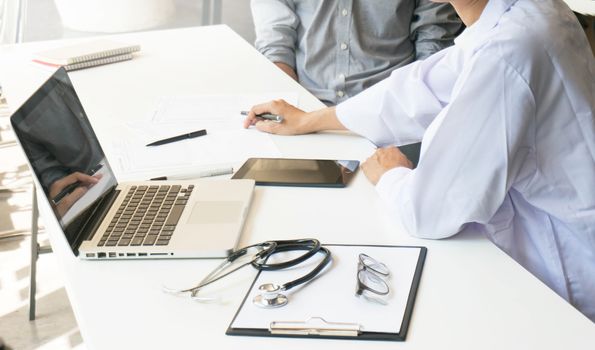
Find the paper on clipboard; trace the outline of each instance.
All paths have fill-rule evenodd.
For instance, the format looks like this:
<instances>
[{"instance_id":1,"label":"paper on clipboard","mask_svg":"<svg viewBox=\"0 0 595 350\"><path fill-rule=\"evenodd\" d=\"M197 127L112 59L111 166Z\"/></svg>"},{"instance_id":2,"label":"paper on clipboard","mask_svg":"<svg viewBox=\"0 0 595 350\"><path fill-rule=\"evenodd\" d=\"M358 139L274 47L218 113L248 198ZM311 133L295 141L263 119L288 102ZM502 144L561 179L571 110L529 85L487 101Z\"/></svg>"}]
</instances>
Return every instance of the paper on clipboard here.
<instances>
[{"instance_id":1,"label":"paper on clipboard","mask_svg":"<svg viewBox=\"0 0 595 350\"><path fill-rule=\"evenodd\" d=\"M425 248L421 247L325 245L331 251L333 258L332 265L318 278L294 292L288 291L289 304L275 309L264 309L256 306L251 302L258 293L258 288L261 284L270 282L280 284L299 277L310 271L317 261L301 264L294 268L280 271L263 271L257 277L229 328L227 334L256 335L272 335L271 325L309 323L321 319L329 325L329 329L337 329L337 325L357 325L356 329L360 334L375 333L394 335L394 337L388 336L391 340L403 340L405 333L413 302L410 295L413 288L413 299L417 287L425 254ZM358 257L359 253L364 253L386 264L391 272L391 276L388 280L391 292L386 300L386 305L373 302L355 296ZM294 333L298 335L330 335L307 326L311 333ZM242 331L242 329L263 330L254 334Z\"/></svg>"}]
</instances>

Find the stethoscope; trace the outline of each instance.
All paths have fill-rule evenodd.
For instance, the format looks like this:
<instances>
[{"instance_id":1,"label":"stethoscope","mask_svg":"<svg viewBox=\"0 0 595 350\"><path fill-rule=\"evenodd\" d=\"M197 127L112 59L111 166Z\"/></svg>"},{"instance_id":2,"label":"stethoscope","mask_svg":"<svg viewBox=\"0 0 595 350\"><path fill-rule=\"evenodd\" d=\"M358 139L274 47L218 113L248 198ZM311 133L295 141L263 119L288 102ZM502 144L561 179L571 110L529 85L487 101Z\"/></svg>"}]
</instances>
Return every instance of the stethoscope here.
<instances>
[{"instance_id":1,"label":"stethoscope","mask_svg":"<svg viewBox=\"0 0 595 350\"><path fill-rule=\"evenodd\" d=\"M165 288L165 291L176 294L190 293L192 299L206 300L196 296L200 289L234 272L247 265L251 265L259 271L276 271L298 265L318 253L322 253L324 257L317 266L308 273L296 279L280 285L269 283L263 284L257 289L262 293L254 297L253 302L257 306L265 308L272 308L284 306L288 303L288 297L282 293L312 280L331 262L331 252L326 248L321 246L320 242L315 239L298 239L296 240L286 240L268 241L245 247L233 252L216 268L197 285L189 289L175 290ZM267 263L268 259L275 254L289 251L305 251L301 255L293 259L275 263ZM250 258L249 253L253 251L257 252ZM231 269L234 264L238 265Z\"/></svg>"}]
</instances>

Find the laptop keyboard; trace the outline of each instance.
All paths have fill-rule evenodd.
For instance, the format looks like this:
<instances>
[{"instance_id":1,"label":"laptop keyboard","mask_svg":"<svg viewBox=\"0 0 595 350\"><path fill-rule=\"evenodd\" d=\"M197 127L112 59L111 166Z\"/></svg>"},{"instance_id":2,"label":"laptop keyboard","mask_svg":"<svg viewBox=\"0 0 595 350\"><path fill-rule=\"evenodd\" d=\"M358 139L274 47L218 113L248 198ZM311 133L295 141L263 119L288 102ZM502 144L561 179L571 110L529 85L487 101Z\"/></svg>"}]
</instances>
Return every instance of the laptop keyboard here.
<instances>
[{"instance_id":1,"label":"laptop keyboard","mask_svg":"<svg viewBox=\"0 0 595 350\"><path fill-rule=\"evenodd\" d=\"M193 190L194 184L183 187L179 185L154 185L150 186L132 186L117 211L97 246L151 246L155 245L162 246L168 245L184 208Z\"/></svg>"}]
</instances>

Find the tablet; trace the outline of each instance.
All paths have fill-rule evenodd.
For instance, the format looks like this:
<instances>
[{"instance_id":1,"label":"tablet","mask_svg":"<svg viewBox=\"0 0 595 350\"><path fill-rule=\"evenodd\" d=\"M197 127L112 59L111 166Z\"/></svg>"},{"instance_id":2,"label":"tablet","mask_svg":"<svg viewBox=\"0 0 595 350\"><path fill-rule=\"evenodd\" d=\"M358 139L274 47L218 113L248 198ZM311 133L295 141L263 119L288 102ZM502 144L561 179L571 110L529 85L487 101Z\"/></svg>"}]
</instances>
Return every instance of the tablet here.
<instances>
[{"instance_id":1,"label":"tablet","mask_svg":"<svg viewBox=\"0 0 595 350\"><path fill-rule=\"evenodd\" d=\"M249 158L234 175L231 179L251 179L255 180L257 185L292 186L321 187L345 187L349 181L353 176L359 165L359 161L353 160L327 160L305 159L265 158Z\"/></svg>"}]
</instances>

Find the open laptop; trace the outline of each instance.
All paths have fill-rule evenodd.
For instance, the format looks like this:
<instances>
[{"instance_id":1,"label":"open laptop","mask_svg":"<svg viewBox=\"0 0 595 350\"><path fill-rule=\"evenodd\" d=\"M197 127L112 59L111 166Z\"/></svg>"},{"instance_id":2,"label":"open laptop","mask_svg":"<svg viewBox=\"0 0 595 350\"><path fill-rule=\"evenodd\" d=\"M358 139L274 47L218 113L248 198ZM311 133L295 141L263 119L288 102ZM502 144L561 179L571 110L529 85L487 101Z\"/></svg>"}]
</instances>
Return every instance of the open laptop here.
<instances>
[{"instance_id":1,"label":"open laptop","mask_svg":"<svg viewBox=\"0 0 595 350\"><path fill-rule=\"evenodd\" d=\"M93 130L65 69L60 68L11 116L11 123L35 176L44 190L39 199L48 201L75 255L83 259L193 258L225 257L236 248L249 207L254 189L254 180L221 180L153 181L118 183Z\"/></svg>"}]
</instances>

